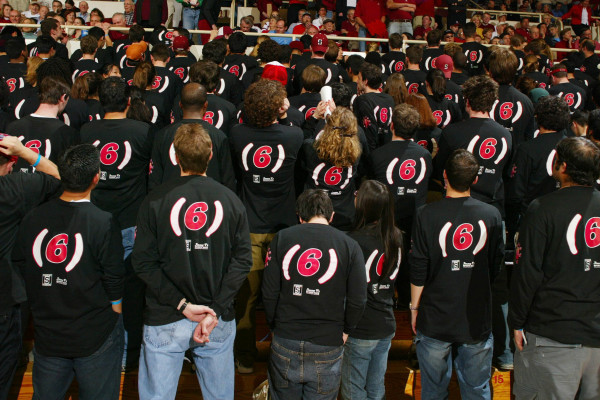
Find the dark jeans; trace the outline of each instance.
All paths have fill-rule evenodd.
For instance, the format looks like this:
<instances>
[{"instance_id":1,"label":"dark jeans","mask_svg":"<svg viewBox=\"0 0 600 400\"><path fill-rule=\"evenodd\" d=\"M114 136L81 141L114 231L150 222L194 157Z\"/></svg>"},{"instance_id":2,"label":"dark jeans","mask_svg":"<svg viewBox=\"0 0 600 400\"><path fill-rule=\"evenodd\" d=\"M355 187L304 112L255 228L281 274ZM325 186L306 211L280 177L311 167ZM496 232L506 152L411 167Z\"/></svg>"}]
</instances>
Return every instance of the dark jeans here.
<instances>
[{"instance_id":1,"label":"dark jeans","mask_svg":"<svg viewBox=\"0 0 600 400\"><path fill-rule=\"evenodd\" d=\"M47 357L36 352L34 347L34 360L32 379L34 391L33 400L55 400L63 399L74 377L78 378L79 396L82 400L108 400L119 399L124 333L122 318L119 318L114 330L100 348L93 354L87 357L73 358Z\"/></svg>"},{"instance_id":2,"label":"dark jeans","mask_svg":"<svg viewBox=\"0 0 600 400\"><path fill-rule=\"evenodd\" d=\"M0 400L6 400L10 389L17 363L18 357L20 353L22 343L21 332L21 322L20 307L17 305L0 313Z\"/></svg>"},{"instance_id":3,"label":"dark jeans","mask_svg":"<svg viewBox=\"0 0 600 400\"><path fill-rule=\"evenodd\" d=\"M281 338L274 335L272 340L268 374L271 398L275 400L293 400L297 399L310 400L314 399L329 400L336 400L340 386L343 351L343 346L328 346L318 345L308 342Z\"/></svg>"}]
</instances>

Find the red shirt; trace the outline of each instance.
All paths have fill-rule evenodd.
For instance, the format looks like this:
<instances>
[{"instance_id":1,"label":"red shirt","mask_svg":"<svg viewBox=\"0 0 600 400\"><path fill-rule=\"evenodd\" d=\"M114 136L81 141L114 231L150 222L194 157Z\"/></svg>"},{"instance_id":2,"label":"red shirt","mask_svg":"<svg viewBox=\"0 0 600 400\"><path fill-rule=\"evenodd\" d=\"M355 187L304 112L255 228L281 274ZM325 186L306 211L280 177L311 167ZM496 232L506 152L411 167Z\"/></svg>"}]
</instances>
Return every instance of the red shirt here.
<instances>
[{"instance_id":1,"label":"red shirt","mask_svg":"<svg viewBox=\"0 0 600 400\"><path fill-rule=\"evenodd\" d=\"M354 26L355 25L351 24L348 20L346 20L342 22L341 29L348 31L347 36L352 37L358 37L358 32Z\"/></svg>"},{"instance_id":2,"label":"red shirt","mask_svg":"<svg viewBox=\"0 0 600 400\"><path fill-rule=\"evenodd\" d=\"M554 47L557 48L561 48L566 49L570 48L568 42L564 40L560 40ZM556 52L557 61L561 61L564 58L570 53L566 52Z\"/></svg>"},{"instance_id":3,"label":"red shirt","mask_svg":"<svg viewBox=\"0 0 600 400\"><path fill-rule=\"evenodd\" d=\"M392 10L388 8L387 13L387 15L389 20L412 20L412 14L409 12L397 9ZM401 4L415 4L415 0L394 0L394 3Z\"/></svg>"},{"instance_id":4,"label":"red shirt","mask_svg":"<svg viewBox=\"0 0 600 400\"><path fill-rule=\"evenodd\" d=\"M415 12L414 15L416 16L423 15L427 15L433 18L435 14L435 7L434 0L424 0L423 2L419 4L417 2L417 7Z\"/></svg>"},{"instance_id":5,"label":"red shirt","mask_svg":"<svg viewBox=\"0 0 600 400\"><path fill-rule=\"evenodd\" d=\"M356 9L355 14L356 17L360 17L365 25L375 21L381 21L382 16L386 14L385 2L382 0L358 0Z\"/></svg>"},{"instance_id":6,"label":"red shirt","mask_svg":"<svg viewBox=\"0 0 600 400\"><path fill-rule=\"evenodd\" d=\"M522 35L526 40L527 42L531 41L531 38L528 30L521 28L519 28L515 30L515 33L518 34Z\"/></svg>"},{"instance_id":7,"label":"red shirt","mask_svg":"<svg viewBox=\"0 0 600 400\"><path fill-rule=\"evenodd\" d=\"M433 29L430 27L425 29L423 26L418 26L414 31L414 35L415 37L419 36L423 38L425 38L426 33L430 32Z\"/></svg>"}]
</instances>

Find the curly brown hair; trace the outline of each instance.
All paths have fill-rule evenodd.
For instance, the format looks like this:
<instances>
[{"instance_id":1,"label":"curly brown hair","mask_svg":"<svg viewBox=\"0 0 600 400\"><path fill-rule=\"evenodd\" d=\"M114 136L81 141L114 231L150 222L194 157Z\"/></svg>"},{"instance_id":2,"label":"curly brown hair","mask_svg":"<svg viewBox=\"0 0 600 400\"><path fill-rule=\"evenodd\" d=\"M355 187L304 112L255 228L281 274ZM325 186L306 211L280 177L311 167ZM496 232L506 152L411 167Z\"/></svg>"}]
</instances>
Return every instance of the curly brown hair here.
<instances>
[{"instance_id":1,"label":"curly brown hair","mask_svg":"<svg viewBox=\"0 0 600 400\"><path fill-rule=\"evenodd\" d=\"M499 84L487 75L478 75L470 78L463 84L463 97L473 111L484 112L490 112L495 102L498 98L498 90Z\"/></svg>"},{"instance_id":2,"label":"curly brown hair","mask_svg":"<svg viewBox=\"0 0 600 400\"><path fill-rule=\"evenodd\" d=\"M274 123L278 117L280 108L282 107L287 96L286 90L280 82L266 79L261 79L250 86L245 93L244 98L244 108L245 122L252 126L260 128L268 127Z\"/></svg>"},{"instance_id":3,"label":"curly brown hair","mask_svg":"<svg viewBox=\"0 0 600 400\"><path fill-rule=\"evenodd\" d=\"M386 81L385 86L383 92L390 95L394 100L395 105L401 104L405 102L406 97L408 96L408 92L406 87L406 83L404 77L401 73L393 73Z\"/></svg>"},{"instance_id":4,"label":"curly brown hair","mask_svg":"<svg viewBox=\"0 0 600 400\"><path fill-rule=\"evenodd\" d=\"M329 117L322 133L314 143L314 147L320 159L328 162L337 167L349 167L355 164L361 155L362 150L360 142L357 135L358 131L356 118L352 112L347 108L343 107L337 107Z\"/></svg>"}]
</instances>

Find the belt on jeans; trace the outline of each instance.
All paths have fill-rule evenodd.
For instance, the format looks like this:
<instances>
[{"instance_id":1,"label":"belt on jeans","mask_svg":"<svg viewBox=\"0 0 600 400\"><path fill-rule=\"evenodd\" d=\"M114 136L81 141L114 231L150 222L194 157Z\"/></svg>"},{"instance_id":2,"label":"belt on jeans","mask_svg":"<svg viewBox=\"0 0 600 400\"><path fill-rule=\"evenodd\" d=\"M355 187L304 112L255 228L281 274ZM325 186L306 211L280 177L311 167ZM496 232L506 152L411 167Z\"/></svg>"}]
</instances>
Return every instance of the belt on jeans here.
<instances>
[{"instance_id":1,"label":"belt on jeans","mask_svg":"<svg viewBox=\"0 0 600 400\"><path fill-rule=\"evenodd\" d=\"M390 20L390 22L398 22L402 23L411 22L413 21L410 19L393 19L395 20Z\"/></svg>"}]
</instances>

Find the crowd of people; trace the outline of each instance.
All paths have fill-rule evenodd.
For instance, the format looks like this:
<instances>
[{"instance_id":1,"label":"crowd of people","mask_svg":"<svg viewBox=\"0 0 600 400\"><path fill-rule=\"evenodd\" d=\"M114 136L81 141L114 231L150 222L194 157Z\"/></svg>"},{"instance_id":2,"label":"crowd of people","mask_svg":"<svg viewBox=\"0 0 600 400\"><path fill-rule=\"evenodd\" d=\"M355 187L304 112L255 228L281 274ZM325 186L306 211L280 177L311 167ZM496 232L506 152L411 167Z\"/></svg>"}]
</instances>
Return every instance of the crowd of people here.
<instances>
[{"instance_id":1,"label":"crowd of people","mask_svg":"<svg viewBox=\"0 0 600 400\"><path fill-rule=\"evenodd\" d=\"M476 19L440 30L426 14L413 34L421 32L428 45L403 46L412 21L390 19L389 41L361 55L343 56L343 46L327 36L336 30L325 6L313 20L301 2L291 2L300 22L279 19L267 22L278 32L299 28L300 40L247 36L255 22L244 16L239 30L217 29L202 48L200 61L189 51L193 40L187 28L143 30L156 12L116 16L123 26L139 21L124 32L114 31L101 19L89 29L69 34L61 26L72 12L29 7L30 17L41 16L39 33L6 25L0 34L0 229L0 399L6 398L22 352L22 335L32 319L34 335L32 380L36 399L63 397L76 376L81 398L118 399L121 371L137 370L140 399L174 399L184 358L193 360L204 399L233 399L235 373L253 373L257 356L256 309L262 305L272 335L268 372L269 392L272 399L384 398L387 358L396 327L394 309L409 309L424 399L446 398L450 376L455 368L463 397L489 399L492 367L513 371L516 398L598 399L600 383L600 183L600 64L594 40L580 36L576 50L554 60L546 38L533 36L524 19L510 35L510 47L484 46L486 29ZM368 24L360 0L342 26L357 20L357 36ZM79 39L81 48L69 55L65 41ZM411 2L404 1L397 12L416 13ZM184 2L183 23L194 9L191 2ZM27 33L36 35L27 45Z\"/></svg>"}]
</instances>

